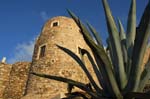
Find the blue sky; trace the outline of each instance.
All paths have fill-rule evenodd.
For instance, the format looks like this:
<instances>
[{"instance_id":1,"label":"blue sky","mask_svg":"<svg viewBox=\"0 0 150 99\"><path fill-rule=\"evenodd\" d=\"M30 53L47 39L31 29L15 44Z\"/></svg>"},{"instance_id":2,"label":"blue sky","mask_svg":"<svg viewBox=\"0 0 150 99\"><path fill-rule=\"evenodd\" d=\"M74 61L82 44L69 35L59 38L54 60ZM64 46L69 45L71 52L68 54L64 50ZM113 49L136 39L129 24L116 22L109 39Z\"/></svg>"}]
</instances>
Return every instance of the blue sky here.
<instances>
[{"instance_id":1,"label":"blue sky","mask_svg":"<svg viewBox=\"0 0 150 99\"><path fill-rule=\"evenodd\" d=\"M71 10L77 15L80 17L83 22L87 21L93 25L101 35L104 43L107 36L107 28L105 22L105 18L101 0L0 0L0 53L0 59L5 56L6 57L8 62L11 63L21 60L31 60L33 48L34 46L34 40L40 32L42 27L46 21L50 18L57 16L68 16L66 9L67 8ZM119 17L123 23L124 27L126 27L126 24L128 12L131 0L108 0L110 7L115 18ZM137 0L137 20L138 22L140 18L143 11L148 0Z\"/></svg>"}]
</instances>

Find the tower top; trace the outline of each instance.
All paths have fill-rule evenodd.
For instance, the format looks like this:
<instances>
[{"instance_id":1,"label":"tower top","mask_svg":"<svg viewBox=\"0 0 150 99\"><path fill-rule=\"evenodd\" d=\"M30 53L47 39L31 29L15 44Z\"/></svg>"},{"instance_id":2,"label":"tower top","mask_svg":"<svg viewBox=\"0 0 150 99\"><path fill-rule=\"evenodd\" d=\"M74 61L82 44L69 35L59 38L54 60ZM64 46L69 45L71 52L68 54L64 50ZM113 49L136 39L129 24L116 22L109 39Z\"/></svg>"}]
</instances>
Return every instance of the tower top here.
<instances>
[{"instance_id":1,"label":"tower top","mask_svg":"<svg viewBox=\"0 0 150 99\"><path fill-rule=\"evenodd\" d=\"M36 41L35 46L33 57L33 61L36 60L42 59L43 62L46 58L46 60L50 58L52 58L52 57L51 53L52 54L51 50L54 50L56 48L56 44L68 47L70 47L70 42L67 41L71 41L74 43L72 44L77 46L79 42L77 41L81 40L82 41L83 39L81 34L80 33L79 28L73 19L68 17L62 16L56 16L58 17L54 17L48 20L44 25L39 36L38 37ZM74 48L75 51L78 48Z\"/></svg>"}]
</instances>

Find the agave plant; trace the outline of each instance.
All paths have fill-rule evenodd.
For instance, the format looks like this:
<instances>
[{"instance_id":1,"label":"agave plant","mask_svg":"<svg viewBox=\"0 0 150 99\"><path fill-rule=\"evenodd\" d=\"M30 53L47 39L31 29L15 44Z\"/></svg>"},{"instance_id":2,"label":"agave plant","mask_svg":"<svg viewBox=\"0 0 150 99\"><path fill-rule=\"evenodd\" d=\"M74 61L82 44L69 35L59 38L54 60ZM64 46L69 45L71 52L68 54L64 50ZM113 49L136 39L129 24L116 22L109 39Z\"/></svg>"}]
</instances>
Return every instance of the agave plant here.
<instances>
[{"instance_id":1,"label":"agave plant","mask_svg":"<svg viewBox=\"0 0 150 99\"><path fill-rule=\"evenodd\" d=\"M83 49L80 48L80 51L81 57L79 57L72 52L68 49L57 45L58 47L72 57L81 67L87 76L92 86L92 88L87 87L86 84L69 79L56 76L47 75L34 73L33 74L38 76L65 82L73 86L75 86L87 92L93 99L110 98L114 98L121 99L125 98L128 93L131 92L142 92L149 79L150 75L150 61L145 65L144 70L140 69L142 68L143 58L146 50L149 37L150 33L150 2L148 2L141 19L139 24L136 28L136 0L132 0L128 16L127 28L126 32L125 32L120 20L118 20L118 28L117 26L108 4L106 0L102 0L103 6L105 13L109 36L107 40L108 46L109 56L108 54L105 50L100 38L96 30L89 24L88 23L88 28L82 23L78 17L76 17L69 9L68 11L70 15L74 20L79 27L84 39L93 52L94 60L93 58L87 50ZM88 58L92 65L94 71L97 77L99 84L99 85L93 80L93 78L88 70L85 65L84 62L83 58L85 54L89 57ZM101 87L99 87L100 84Z\"/></svg>"}]
</instances>

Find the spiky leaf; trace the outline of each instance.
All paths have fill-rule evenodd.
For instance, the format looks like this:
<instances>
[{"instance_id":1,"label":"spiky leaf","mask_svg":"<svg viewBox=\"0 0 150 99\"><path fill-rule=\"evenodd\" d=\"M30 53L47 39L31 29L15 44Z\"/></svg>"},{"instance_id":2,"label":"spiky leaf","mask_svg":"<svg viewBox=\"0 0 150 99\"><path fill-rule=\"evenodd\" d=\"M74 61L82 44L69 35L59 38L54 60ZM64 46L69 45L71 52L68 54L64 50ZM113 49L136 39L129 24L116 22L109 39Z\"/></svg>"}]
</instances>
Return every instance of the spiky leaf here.
<instances>
[{"instance_id":1,"label":"spiky leaf","mask_svg":"<svg viewBox=\"0 0 150 99\"><path fill-rule=\"evenodd\" d=\"M105 14L107 23L108 30L110 39L112 44L111 44L113 49L116 49L114 50L114 54L116 57L117 63L116 65L118 69L117 74L118 72L119 80L119 85L122 90L126 85L127 81L127 80L124 66L122 53L121 48L120 40L119 35L119 33L117 29L116 24L110 10L109 6L107 2L107 0L102 0L104 9L105 10Z\"/></svg>"},{"instance_id":2,"label":"spiky leaf","mask_svg":"<svg viewBox=\"0 0 150 99\"><path fill-rule=\"evenodd\" d=\"M101 46L103 46L102 41L98 33L94 28L93 26L88 23L87 24L90 30L93 34L94 38L95 38L97 43Z\"/></svg>"},{"instance_id":3,"label":"spiky leaf","mask_svg":"<svg viewBox=\"0 0 150 99\"><path fill-rule=\"evenodd\" d=\"M80 82L74 81L75 80L67 79L67 78L59 77L59 76L52 76L53 75L39 74L39 73L32 72L31 74L35 75L40 77L43 77L49 79L57 80L58 81L64 82L72 85L75 86L87 92L86 92L97 99L99 97L97 96L98 94L96 94L87 88L87 86L84 84ZM100 94L100 93L99 94ZM100 96L101 96L101 95Z\"/></svg>"},{"instance_id":4,"label":"spiky leaf","mask_svg":"<svg viewBox=\"0 0 150 99\"><path fill-rule=\"evenodd\" d=\"M132 91L136 91L139 85L140 80L140 76L142 72L141 69L142 71L141 67L143 60L144 54L147 46L148 38L149 40L150 30L150 3L148 3L144 11L144 13L141 19L139 26L138 25L136 32L137 30L135 41L132 58L132 61L131 74L129 74L133 76L130 76L128 84L128 88L130 86L130 87ZM130 85L131 83L133 85Z\"/></svg>"},{"instance_id":5,"label":"spiky leaf","mask_svg":"<svg viewBox=\"0 0 150 99\"><path fill-rule=\"evenodd\" d=\"M127 44L128 54L131 59L132 53L132 51L133 47L136 34L136 0L131 0L132 2L130 8L128 17L127 30Z\"/></svg>"},{"instance_id":6,"label":"spiky leaf","mask_svg":"<svg viewBox=\"0 0 150 99\"><path fill-rule=\"evenodd\" d=\"M92 65L94 71L99 82L99 83L102 87L105 92L105 94L109 92L107 91L108 89L106 85L107 82L105 81L98 67L95 63L92 57L88 51L84 49L80 49L82 48L79 49L82 57L85 55L83 54L86 54L88 58Z\"/></svg>"},{"instance_id":7,"label":"spiky leaf","mask_svg":"<svg viewBox=\"0 0 150 99\"><path fill-rule=\"evenodd\" d=\"M118 19L119 29L119 36L121 41L124 40L126 40L126 34L123 27L122 23L120 19Z\"/></svg>"},{"instance_id":8,"label":"spiky leaf","mask_svg":"<svg viewBox=\"0 0 150 99\"><path fill-rule=\"evenodd\" d=\"M93 78L90 73L87 69L85 65L80 59L80 58L71 51L68 49L57 45L57 47L58 47L70 56L75 60L76 60L76 61L81 67L87 76L89 80L98 93L102 93L102 91L98 85L97 85L93 79Z\"/></svg>"},{"instance_id":9,"label":"spiky leaf","mask_svg":"<svg viewBox=\"0 0 150 99\"><path fill-rule=\"evenodd\" d=\"M112 91L108 93L111 94L112 94L112 96L120 98L122 98L122 96L120 92L116 81L114 77L113 71L111 67L112 67L112 65L109 59L109 58L106 53L103 47L101 46L97 46L90 35L88 34L90 34L86 28L81 22L79 19L75 19L74 18L76 17L72 17L74 20L79 20L79 22L77 21L75 21L80 28L84 38L87 44L89 45L93 52L96 60L98 64L100 64L99 68L101 71L105 79L109 81L108 84L109 82L109 87L114 91L109 90Z\"/></svg>"},{"instance_id":10,"label":"spiky leaf","mask_svg":"<svg viewBox=\"0 0 150 99\"><path fill-rule=\"evenodd\" d=\"M118 18L119 29L119 33L121 45L122 51L124 62L125 70L128 75L127 71L128 73L128 68L129 68L127 64L128 58L126 44L126 34L124 30L123 26L120 20Z\"/></svg>"}]
</instances>

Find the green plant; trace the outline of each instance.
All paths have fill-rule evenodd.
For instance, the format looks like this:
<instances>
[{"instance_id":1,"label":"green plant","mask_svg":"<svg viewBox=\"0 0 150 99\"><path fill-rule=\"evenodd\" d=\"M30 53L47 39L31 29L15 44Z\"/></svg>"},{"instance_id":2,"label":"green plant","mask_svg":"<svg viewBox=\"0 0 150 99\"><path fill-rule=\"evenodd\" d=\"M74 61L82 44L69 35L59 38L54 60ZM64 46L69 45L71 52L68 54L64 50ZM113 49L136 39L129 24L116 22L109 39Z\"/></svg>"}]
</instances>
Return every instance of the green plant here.
<instances>
[{"instance_id":1,"label":"green plant","mask_svg":"<svg viewBox=\"0 0 150 99\"><path fill-rule=\"evenodd\" d=\"M107 40L109 52L109 56L106 52L101 41L100 37L98 37L98 34L94 28L89 24L88 25L89 30L82 22L81 22L79 18L74 15L69 9L68 12L70 15L74 20L79 27L82 34L86 42L91 49L93 53L94 57L94 60L92 57L89 52L84 49L80 49L81 59L76 55L68 49L57 45L58 47L72 57L81 67L87 76L92 86L92 88L87 87L86 84L85 84L65 78L55 76L33 73L33 74L38 76L56 80L68 83L81 89L85 91L95 99L106 98L114 98L121 99L125 97L130 92L142 92L150 76L150 60L147 64L142 72L141 66L143 62L143 59L144 55L147 45L150 33L150 3L149 1L145 9L142 17L138 26L137 28L136 25L136 0L130 0L132 1L130 9L128 16L127 32L126 34L124 30L120 20L118 20L118 28L112 15L111 11L107 2L107 0L102 0L103 5L105 13L108 30L109 36ZM85 66L83 58L86 53L91 63L98 80L99 84L98 86L93 79L93 78L90 73ZM96 43L93 39L93 36L96 41ZM99 87L100 84L102 88ZM91 33L93 34L91 37ZM95 63L94 61L95 58Z\"/></svg>"}]
</instances>

